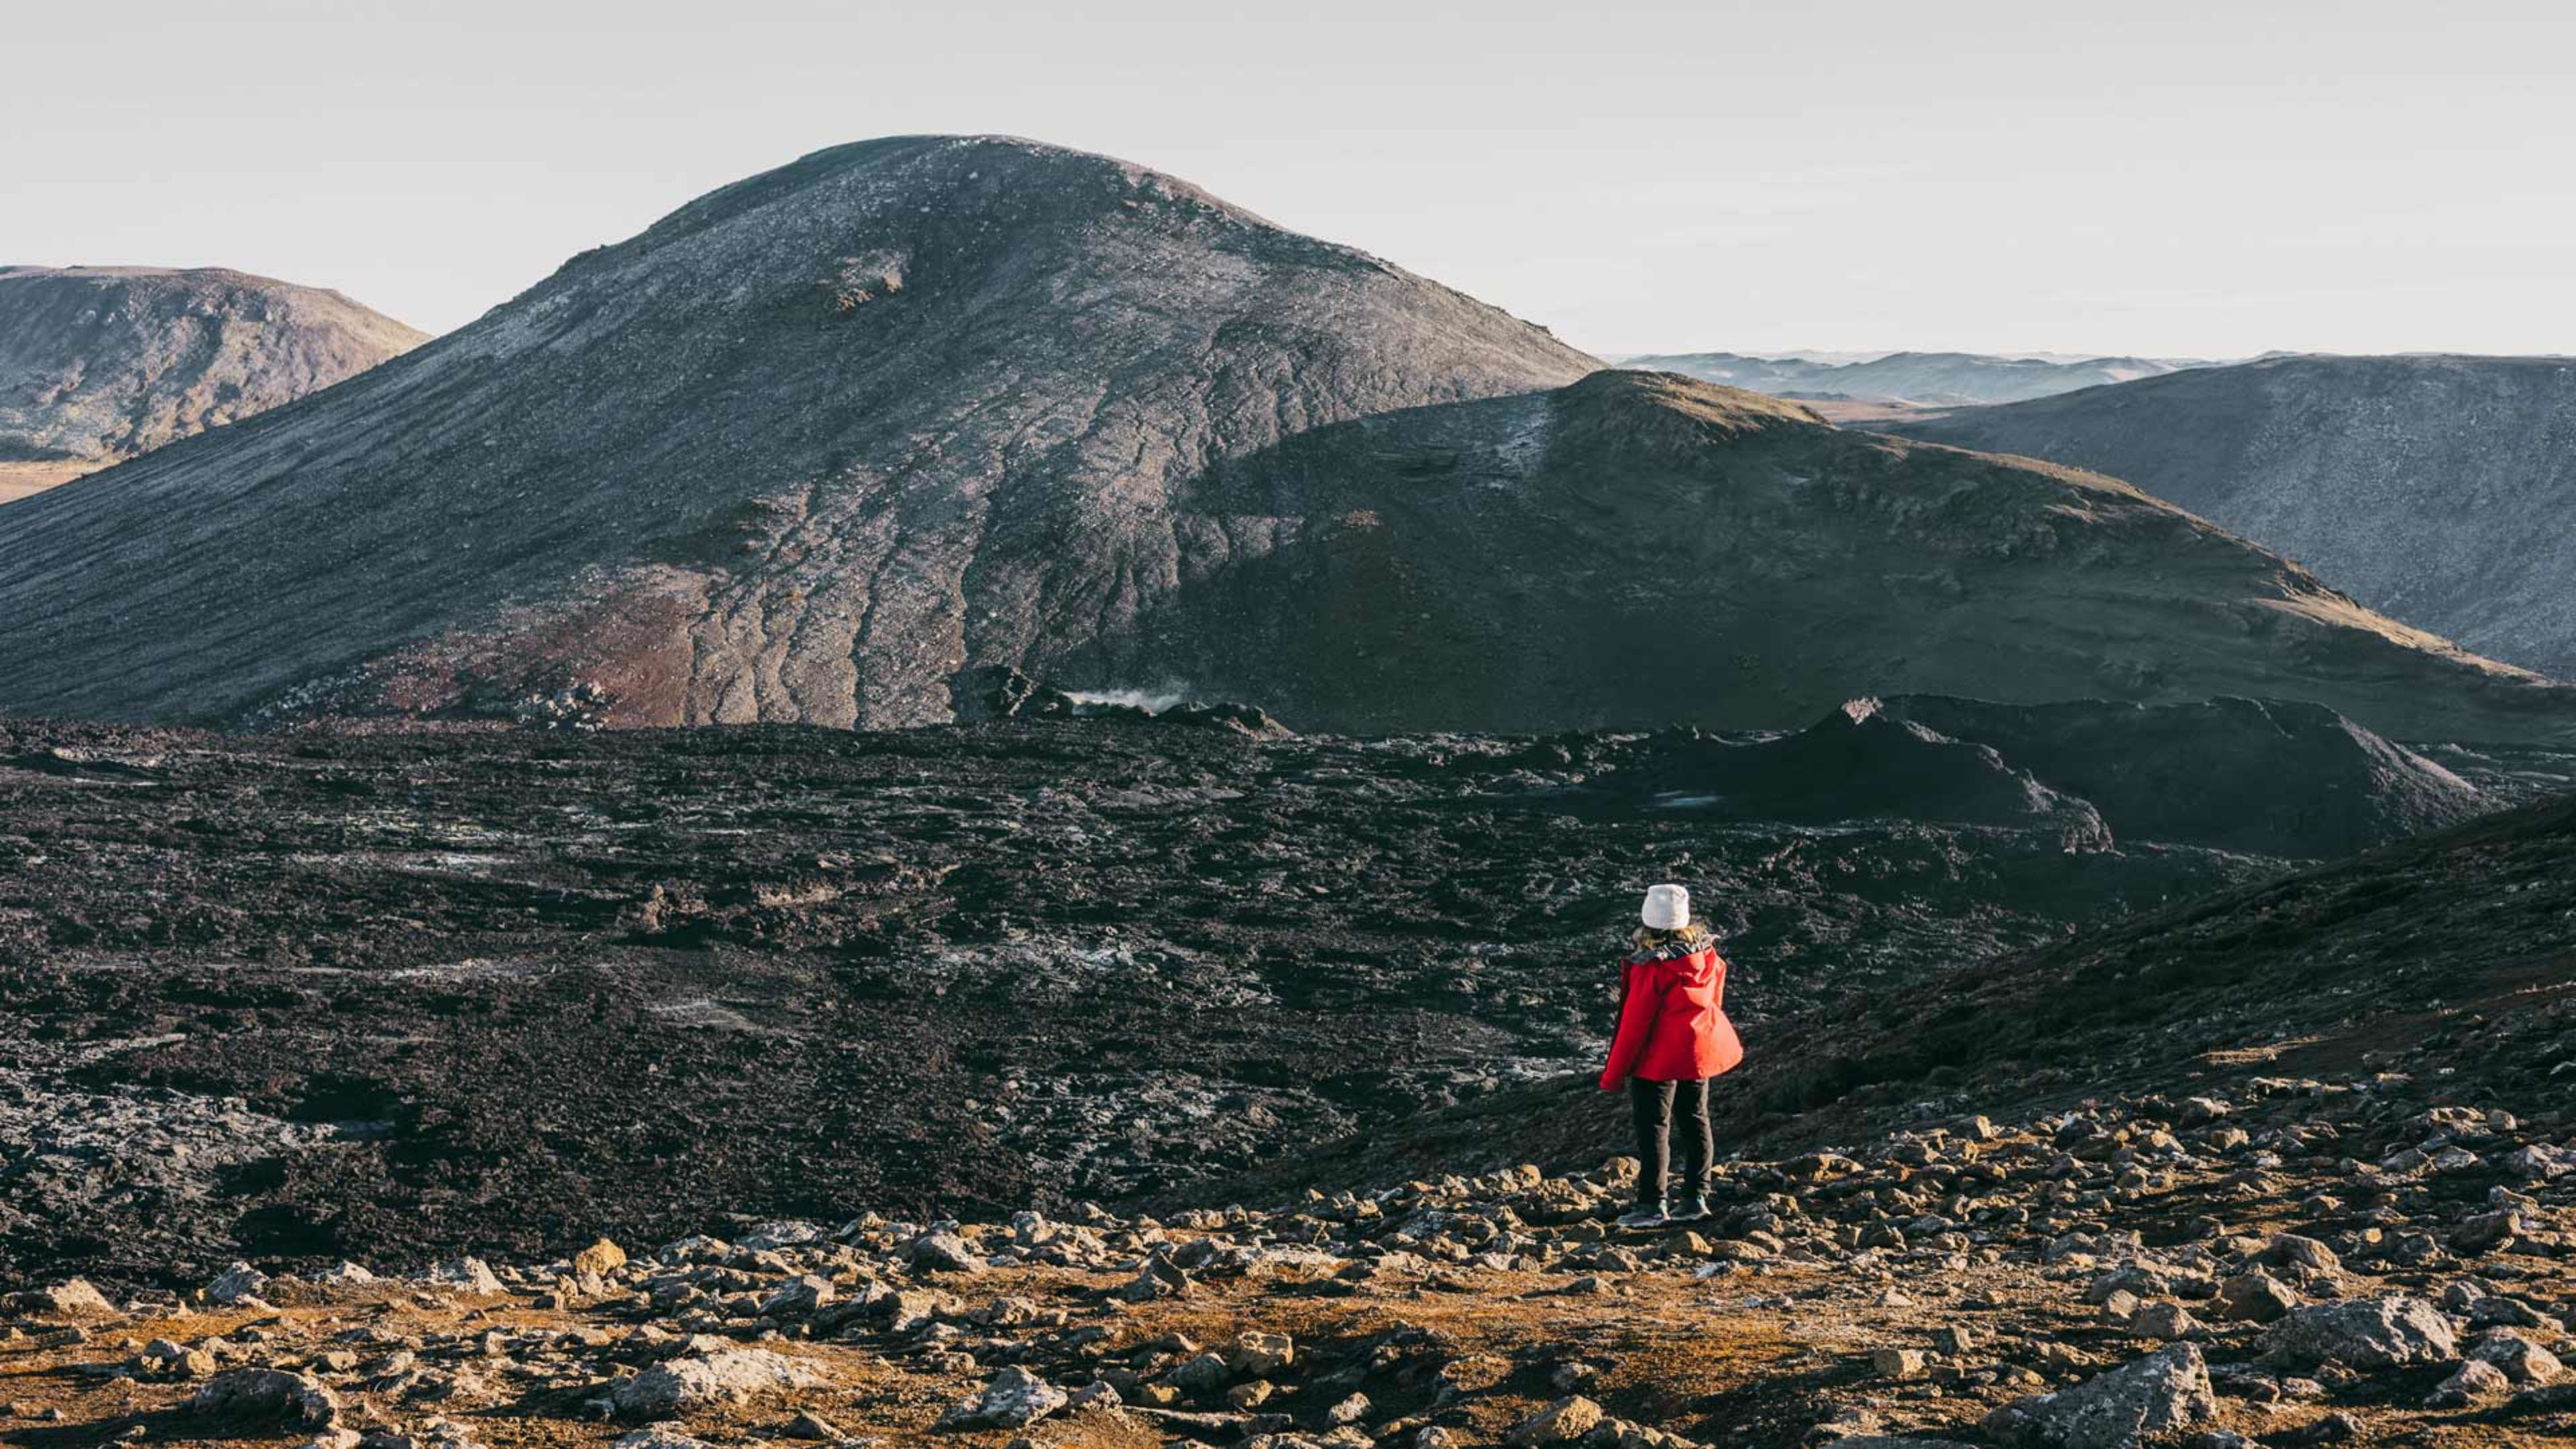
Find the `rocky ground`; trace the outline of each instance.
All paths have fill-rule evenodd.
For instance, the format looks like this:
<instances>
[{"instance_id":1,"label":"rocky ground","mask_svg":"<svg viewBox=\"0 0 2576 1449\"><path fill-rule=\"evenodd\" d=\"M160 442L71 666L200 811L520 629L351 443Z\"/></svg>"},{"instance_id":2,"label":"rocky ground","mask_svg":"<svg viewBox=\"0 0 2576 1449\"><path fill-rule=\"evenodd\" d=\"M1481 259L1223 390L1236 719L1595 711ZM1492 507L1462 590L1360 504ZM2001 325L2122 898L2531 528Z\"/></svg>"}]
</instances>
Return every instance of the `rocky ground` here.
<instances>
[{"instance_id":1,"label":"rocky ground","mask_svg":"<svg viewBox=\"0 0 2576 1449\"><path fill-rule=\"evenodd\" d=\"M786 1440L1127 1445L2039 1446L2555 1443L2576 1430L2564 1356L2576 1298L2576 804L2546 799L2322 866L2141 837L2161 792L2132 773L2075 792L1923 727L1935 717L2046 762L2033 721L1921 700L1846 712L1799 736L1293 740L1241 710L1155 723L1041 719L874 736L795 730L603 735L574 730L255 737L18 725L0 743L1 1205L0 1444L689 1445ZM1638 1234L1607 1224L1633 1186L1617 1105L1584 1079L1608 1012L1600 953L1645 877L1692 878L1744 964L1736 1000L1754 1056L1718 1093L1725 1149L1710 1218ZM2410 807L2338 811L2305 829L2397 829L2468 790L2500 802L2564 788L2564 762L2532 751L2405 753L2352 738L2359 779L2406 783ZM1826 769L1846 786L1829 822L1734 820L1688 782ZM1907 762L1905 807L1973 820L1874 820L1863 788L1882 749ZM2226 709L2154 716L2154 729L2267 719Z\"/></svg>"},{"instance_id":2,"label":"rocky ground","mask_svg":"<svg viewBox=\"0 0 2576 1449\"><path fill-rule=\"evenodd\" d=\"M369 1446L623 1445L635 1449L796 1441L1104 1446L1509 1445L1973 1446L2542 1445L2576 1432L2576 1382L2563 1367L2576 1300L2576 1163L2563 1094L2540 1120L2461 1103L2442 1073L2253 1078L2224 1096L2106 1098L2080 1110L2007 1120L1975 1116L1779 1160L1729 1160L1708 1219L1640 1233L1602 1223L1630 1194L1633 1159L1557 1176L1536 1167L1312 1190L1275 1205L1125 1217L1092 1207L977 1222L748 1222L634 1255L603 1241L557 1260L496 1267L468 1258L395 1280L347 1264L297 1280L238 1265L188 1289L112 1300L76 1279L20 1293L0 1344L0 1441L29 1445L191 1441Z\"/></svg>"},{"instance_id":3,"label":"rocky ground","mask_svg":"<svg viewBox=\"0 0 2576 1449\"><path fill-rule=\"evenodd\" d=\"M1752 1032L1797 1010L2285 868L2281 858L2127 835L2132 814L2048 789L1976 746L1929 741L1887 716L1837 717L1804 737L1736 743L1694 735L1266 741L1211 725L1016 722L873 736L803 729L640 734L570 730L248 737L23 726L0 733L0 1255L20 1267L70 1260L118 1281L185 1281L238 1254L297 1261L556 1251L587 1231L667 1236L723 1210L837 1219L860 1208L958 1213L1171 1195L1591 1061L1610 1022L1609 961L1644 883L1688 878L1742 960L1732 1007ZM1798 823L1728 818L1712 781L1819 775Z\"/></svg>"}]
</instances>

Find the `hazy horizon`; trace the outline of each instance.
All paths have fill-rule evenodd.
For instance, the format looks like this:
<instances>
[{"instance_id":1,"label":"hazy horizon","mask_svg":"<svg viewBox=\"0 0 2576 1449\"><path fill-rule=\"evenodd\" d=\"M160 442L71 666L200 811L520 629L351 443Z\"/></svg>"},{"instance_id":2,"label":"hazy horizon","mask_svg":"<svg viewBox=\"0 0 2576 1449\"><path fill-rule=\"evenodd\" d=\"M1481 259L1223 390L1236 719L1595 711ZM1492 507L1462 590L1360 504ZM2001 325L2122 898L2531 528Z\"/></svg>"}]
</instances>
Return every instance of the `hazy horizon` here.
<instances>
[{"instance_id":1,"label":"hazy horizon","mask_svg":"<svg viewBox=\"0 0 2576 1449\"><path fill-rule=\"evenodd\" d=\"M1946 351L2235 359L2270 352L2561 354L2576 347L2576 274L2563 255L2576 204L2542 179L2576 141L2562 58L2576 51L2576 12L2527 4L2472 5L2429 28L2411 5L2284 3L2252 29L2238 7L2188 3L2108 18L2012 0L1941 11L1869 2L1816 27L1769 6L1609 4L1576 25L1558 8L1500 4L1458 21L1335 0L1288 15L1219 15L1159 0L1067 11L1005 3L944 12L821 4L508 6L475 0L430 14L361 15L298 0L201 7L152 0L113 34L67 10L12 21L17 81L0 106L13 146L16 206L0 219L0 264L227 266L332 288L419 328L448 332L537 282L577 251L626 238L703 192L831 145L894 133L1003 132L1108 153L1184 177L1285 225L1372 252L1544 325L1594 354Z\"/></svg>"}]
</instances>

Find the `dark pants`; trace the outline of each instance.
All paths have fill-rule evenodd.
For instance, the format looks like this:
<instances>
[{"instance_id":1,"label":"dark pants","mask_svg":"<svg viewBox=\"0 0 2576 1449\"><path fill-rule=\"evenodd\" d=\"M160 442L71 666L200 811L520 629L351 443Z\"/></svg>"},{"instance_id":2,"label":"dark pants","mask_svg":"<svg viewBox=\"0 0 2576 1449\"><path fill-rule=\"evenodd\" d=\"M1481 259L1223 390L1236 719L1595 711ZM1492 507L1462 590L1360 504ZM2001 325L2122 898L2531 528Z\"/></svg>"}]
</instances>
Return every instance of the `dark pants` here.
<instances>
[{"instance_id":1,"label":"dark pants","mask_svg":"<svg viewBox=\"0 0 2576 1449\"><path fill-rule=\"evenodd\" d=\"M1708 1079L1661 1083L1632 1077L1628 1083L1641 1168L1637 1201L1648 1206L1665 1199L1670 1162L1669 1140L1677 1094L1680 1099L1687 1171L1680 1185L1687 1194L1700 1195L1708 1190L1715 1143L1709 1117Z\"/></svg>"}]
</instances>

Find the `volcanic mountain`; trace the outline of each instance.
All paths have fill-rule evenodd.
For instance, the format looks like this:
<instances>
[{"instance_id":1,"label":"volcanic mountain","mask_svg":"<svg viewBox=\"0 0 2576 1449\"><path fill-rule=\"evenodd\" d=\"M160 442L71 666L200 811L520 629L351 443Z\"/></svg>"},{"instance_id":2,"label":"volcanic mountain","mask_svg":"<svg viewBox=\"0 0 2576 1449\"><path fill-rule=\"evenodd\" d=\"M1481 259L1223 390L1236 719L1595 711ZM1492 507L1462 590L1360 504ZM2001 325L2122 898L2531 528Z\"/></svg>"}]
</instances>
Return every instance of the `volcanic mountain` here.
<instances>
[{"instance_id":1,"label":"volcanic mountain","mask_svg":"<svg viewBox=\"0 0 2576 1449\"><path fill-rule=\"evenodd\" d=\"M2486 654L2551 675L2576 675L2576 358L2294 357L2157 378L1900 426L1909 436L2024 454L2109 472L2319 569L2366 604Z\"/></svg>"},{"instance_id":2,"label":"volcanic mountain","mask_svg":"<svg viewBox=\"0 0 2576 1449\"><path fill-rule=\"evenodd\" d=\"M427 341L427 335L367 309L339 293L223 269L0 267L0 502L33 492L330 386Z\"/></svg>"},{"instance_id":3,"label":"volcanic mountain","mask_svg":"<svg viewBox=\"0 0 2576 1449\"><path fill-rule=\"evenodd\" d=\"M608 725L766 721L897 727L951 718L962 681L999 664L1067 688L1166 687L1257 700L1300 729L1539 729L1684 720L1727 726L1802 726L1852 695L1897 691L2168 700L2235 694L2316 700L2396 737L2560 738L2576 715L2558 691L2373 616L2294 567L2108 478L1832 430L1802 407L1661 375L1611 372L1532 326L1357 251L1299 236L1141 167L1012 139L912 137L834 148L707 195L624 244L587 254L485 318L336 390L0 516L0 709L70 715L232 721L332 713L579 714Z\"/></svg>"}]
</instances>

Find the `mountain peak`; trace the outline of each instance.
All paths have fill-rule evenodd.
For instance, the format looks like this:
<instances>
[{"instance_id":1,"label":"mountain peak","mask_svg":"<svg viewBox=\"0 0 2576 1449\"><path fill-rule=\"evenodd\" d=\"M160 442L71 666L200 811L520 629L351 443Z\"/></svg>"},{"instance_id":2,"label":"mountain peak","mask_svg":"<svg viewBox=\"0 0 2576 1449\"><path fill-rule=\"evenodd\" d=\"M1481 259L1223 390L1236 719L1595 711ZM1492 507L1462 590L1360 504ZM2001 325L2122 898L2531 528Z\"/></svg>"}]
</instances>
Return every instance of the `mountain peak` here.
<instances>
[{"instance_id":1,"label":"mountain peak","mask_svg":"<svg viewBox=\"0 0 2576 1449\"><path fill-rule=\"evenodd\" d=\"M986 663L1088 679L1113 666L1154 604L1249 540L1178 508L1179 491L1212 467L1320 426L1426 404L1545 391L1601 366L1536 327L1353 249L1297 235L1146 167L1014 138L895 137L823 150L693 200L629 241L580 255L523 295L321 405L276 416L223 451L103 479L72 505L0 520L0 595L50 574L45 602L12 614L0 703L90 714L238 718L246 711L479 712L584 683L608 694L619 723L785 720L889 727L949 718L951 678ZM103 547L152 580L140 591L60 562ZM236 539L232 562L175 545L198 526ZM199 637L216 600L239 630Z\"/></svg>"}]
</instances>

